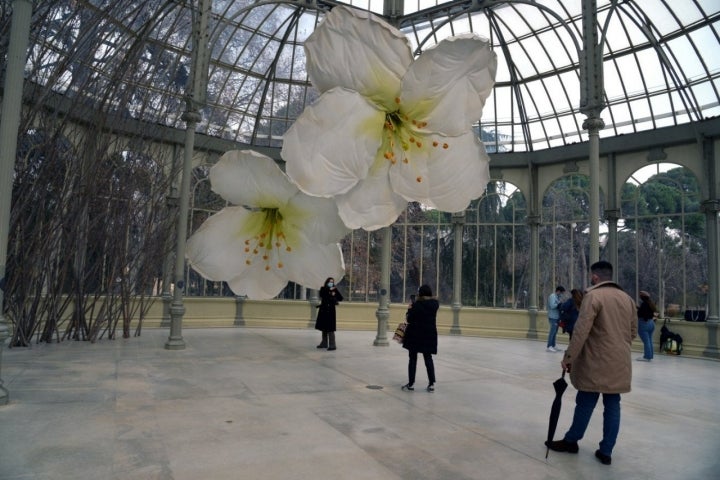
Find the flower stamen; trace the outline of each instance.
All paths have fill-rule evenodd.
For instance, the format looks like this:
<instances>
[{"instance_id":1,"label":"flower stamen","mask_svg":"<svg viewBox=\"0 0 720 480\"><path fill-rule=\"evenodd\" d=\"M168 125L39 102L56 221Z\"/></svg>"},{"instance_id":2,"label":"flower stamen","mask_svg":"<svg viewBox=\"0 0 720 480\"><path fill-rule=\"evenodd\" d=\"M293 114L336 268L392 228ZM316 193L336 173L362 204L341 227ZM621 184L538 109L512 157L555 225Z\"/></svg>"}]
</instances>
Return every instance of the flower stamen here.
<instances>
[{"instance_id":1,"label":"flower stamen","mask_svg":"<svg viewBox=\"0 0 720 480\"><path fill-rule=\"evenodd\" d=\"M256 257L260 257L261 261L265 263L264 271L270 271L271 251L275 248L277 256L283 250L286 252L292 252L292 247L288 245L286 237L282 230L283 222L283 217L278 208L260 208L255 214L263 217L260 223L259 232L244 241L245 246L244 251L246 255L245 265L251 265ZM283 262L277 262L277 268L283 268Z\"/></svg>"},{"instance_id":2,"label":"flower stamen","mask_svg":"<svg viewBox=\"0 0 720 480\"><path fill-rule=\"evenodd\" d=\"M403 152L408 152L414 147L422 150L424 145L423 141L417 135L417 128L426 128L427 122L408 117L407 114L398 111L386 113L384 124L383 157L393 165L397 163L394 151L396 140ZM402 164L410 164L410 159L403 153ZM432 147L438 147L440 144L436 139L432 143ZM443 147L445 149L450 148L448 144L444 142ZM396 102L399 103L399 98L395 98Z\"/></svg>"}]
</instances>

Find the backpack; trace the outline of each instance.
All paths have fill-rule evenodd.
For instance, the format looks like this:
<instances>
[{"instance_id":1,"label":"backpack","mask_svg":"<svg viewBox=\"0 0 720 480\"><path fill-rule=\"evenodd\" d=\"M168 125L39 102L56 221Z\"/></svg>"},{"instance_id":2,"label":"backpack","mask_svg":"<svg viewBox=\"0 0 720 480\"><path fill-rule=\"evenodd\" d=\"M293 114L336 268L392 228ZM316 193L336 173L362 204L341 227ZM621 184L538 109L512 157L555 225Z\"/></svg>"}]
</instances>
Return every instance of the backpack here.
<instances>
[{"instance_id":1,"label":"backpack","mask_svg":"<svg viewBox=\"0 0 720 480\"><path fill-rule=\"evenodd\" d=\"M683 339L681 335L671 332L665 324L661 329L660 341L661 349L663 353L674 355L681 355L683 348Z\"/></svg>"},{"instance_id":2,"label":"backpack","mask_svg":"<svg viewBox=\"0 0 720 480\"><path fill-rule=\"evenodd\" d=\"M674 355L681 355L683 347L682 348L682 343L670 338L666 340L663 349L664 353Z\"/></svg>"}]
</instances>

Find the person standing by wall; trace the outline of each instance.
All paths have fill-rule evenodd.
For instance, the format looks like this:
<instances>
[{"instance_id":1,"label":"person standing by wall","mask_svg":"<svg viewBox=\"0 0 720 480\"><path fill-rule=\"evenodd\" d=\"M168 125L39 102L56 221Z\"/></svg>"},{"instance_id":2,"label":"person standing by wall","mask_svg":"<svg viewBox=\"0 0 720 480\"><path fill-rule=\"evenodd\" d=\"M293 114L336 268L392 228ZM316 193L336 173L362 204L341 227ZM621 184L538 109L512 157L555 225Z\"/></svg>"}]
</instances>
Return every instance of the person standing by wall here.
<instances>
[{"instance_id":1,"label":"person standing by wall","mask_svg":"<svg viewBox=\"0 0 720 480\"><path fill-rule=\"evenodd\" d=\"M548 352L557 352L556 344L556 340L559 318L559 307L563 300L563 296L565 289L562 285L558 285L553 293L548 296L547 306L549 329L546 350Z\"/></svg>"},{"instance_id":2,"label":"person standing by wall","mask_svg":"<svg viewBox=\"0 0 720 480\"><path fill-rule=\"evenodd\" d=\"M409 351L408 378L408 383L402 386L402 390L414 391L414 386L418 353L422 353L427 371L428 381L427 391L434 392L434 384L436 380L432 355L437 353L437 338L436 315L439 308L439 302L432 295L431 288L427 285L422 285L418 291L418 298L410 306L406 315L407 326L403 340L403 347Z\"/></svg>"},{"instance_id":3,"label":"person standing by wall","mask_svg":"<svg viewBox=\"0 0 720 480\"><path fill-rule=\"evenodd\" d=\"M316 348L326 348L330 351L336 350L335 334L336 328L336 305L343 300L343 296L335 285L334 278L328 277L319 291L319 296L321 301L315 325L315 329L322 331L321 343Z\"/></svg>"},{"instance_id":4,"label":"person standing by wall","mask_svg":"<svg viewBox=\"0 0 720 480\"><path fill-rule=\"evenodd\" d=\"M601 393L603 397L603 437L594 455L603 465L610 465L612 452L617 439L620 423L620 394L630 392L632 376L631 344L637 334L636 305L632 298L624 292L620 286L612 281L613 266L607 261L598 261L591 266L591 286L584 295L573 336L561 362L562 370L570 373L570 381L577 390L575 410L571 426L562 440L545 442L546 447L559 452L578 453L578 440L583 437Z\"/></svg>"},{"instance_id":5,"label":"person standing by wall","mask_svg":"<svg viewBox=\"0 0 720 480\"><path fill-rule=\"evenodd\" d=\"M637 360L650 362L653 358L653 335L655 328L655 316L657 309L648 292L640 290L639 295L641 302L637 310L638 333L643 343L644 349L644 353L642 357L638 357Z\"/></svg>"}]
</instances>

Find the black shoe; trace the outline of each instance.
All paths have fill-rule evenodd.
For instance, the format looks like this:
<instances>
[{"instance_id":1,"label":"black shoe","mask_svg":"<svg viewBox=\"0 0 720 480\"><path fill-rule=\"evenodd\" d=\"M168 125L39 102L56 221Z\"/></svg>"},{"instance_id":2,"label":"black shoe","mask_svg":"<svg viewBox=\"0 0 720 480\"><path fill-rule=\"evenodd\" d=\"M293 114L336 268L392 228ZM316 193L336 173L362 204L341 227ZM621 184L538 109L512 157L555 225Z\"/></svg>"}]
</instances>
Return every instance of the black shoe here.
<instances>
[{"instance_id":1,"label":"black shoe","mask_svg":"<svg viewBox=\"0 0 720 480\"><path fill-rule=\"evenodd\" d=\"M546 441L545 444L549 449L554 451L561 452L574 453L572 454L578 453L579 448L577 442L568 442L564 440L552 441Z\"/></svg>"},{"instance_id":2,"label":"black shoe","mask_svg":"<svg viewBox=\"0 0 720 480\"><path fill-rule=\"evenodd\" d=\"M595 455L596 458L604 465L611 465L611 456L606 455L600 452L600 450L596 450Z\"/></svg>"},{"instance_id":3,"label":"black shoe","mask_svg":"<svg viewBox=\"0 0 720 480\"><path fill-rule=\"evenodd\" d=\"M327 345L326 345L321 344L316 346L317 349L323 349L327 348Z\"/></svg>"},{"instance_id":4,"label":"black shoe","mask_svg":"<svg viewBox=\"0 0 720 480\"><path fill-rule=\"evenodd\" d=\"M429 384L426 389L429 392L434 392L435 388L434 390L434 386L433 384Z\"/></svg>"},{"instance_id":5,"label":"black shoe","mask_svg":"<svg viewBox=\"0 0 720 480\"><path fill-rule=\"evenodd\" d=\"M402 390L414 391L414 388L412 384L409 383L402 386L401 389Z\"/></svg>"},{"instance_id":6,"label":"black shoe","mask_svg":"<svg viewBox=\"0 0 720 480\"><path fill-rule=\"evenodd\" d=\"M336 350L336 347L334 346L330 346L332 347L328 347L327 351L328 349L328 351L332 351Z\"/></svg>"}]
</instances>

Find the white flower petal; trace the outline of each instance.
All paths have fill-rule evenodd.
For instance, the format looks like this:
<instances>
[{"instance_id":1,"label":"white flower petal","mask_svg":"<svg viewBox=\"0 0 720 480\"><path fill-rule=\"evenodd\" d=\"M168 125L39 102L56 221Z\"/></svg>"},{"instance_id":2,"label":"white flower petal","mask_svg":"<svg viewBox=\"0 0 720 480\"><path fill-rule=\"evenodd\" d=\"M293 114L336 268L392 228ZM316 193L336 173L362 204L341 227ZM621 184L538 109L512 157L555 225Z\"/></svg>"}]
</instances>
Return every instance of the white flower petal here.
<instances>
[{"instance_id":1,"label":"white flower petal","mask_svg":"<svg viewBox=\"0 0 720 480\"><path fill-rule=\"evenodd\" d=\"M371 98L373 102L389 108L393 106L400 89L401 80L413 58L410 45L406 36L379 18L364 11L336 6L310 36L305 43L308 75L312 83L321 93L338 86L349 88Z\"/></svg>"},{"instance_id":2,"label":"white flower petal","mask_svg":"<svg viewBox=\"0 0 720 480\"><path fill-rule=\"evenodd\" d=\"M485 191L489 178L489 159L483 143L479 141L472 131L462 136L449 139L452 143L445 155L441 155L439 151L435 151L428 161L428 176L430 180L429 197L422 202L428 205L447 212L456 212L464 210L472 200L480 197ZM447 167L452 164L452 168Z\"/></svg>"},{"instance_id":3,"label":"white flower petal","mask_svg":"<svg viewBox=\"0 0 720 480\"><path fill-rule=\"evenodd\" d=\"M284 273L273 269L266 271L260 264L249 267L245 274L232 278L227 281L228 285L236 295L244 295L251 299L262 300L267 299L271 299L278 295L287 284L288 280Z\"/></svg>"},{"instance_id":4,"label":"white flower petal","mask_svg":"<svg viewBox=\"0 0 720 480\"><path fill-rule=\"evenodd\" d=\"M286 172L302 191L310 195L327 197L347 192L361 179L365 177L380 145L385 114L374 107L361 95L346 89L334 89L322 95L316 103L307 107L285 135L281 155L286 162Z\"/></svg>"},{"instance_id":5,"label":"white flower petal","mask_svg":"<svg viewBox=\"0 0 720 480\"><path fill-rule=\"evenodd\" d=\"M295 261L287 265L286 270L289 279L294 282L307 287L316 289L322 286L327 277L332 277L338 282L342 279L345 273L344 263L342 253L338 244L325 244L307 246L309 248L304 248L302 256L297 257Z\"/></svg>"},{"instance_id":6,"label":"white flower petal","mask_svg":"<svg viewBox=\"0 0 720 480\"><path fill-rule=\"evenodd\" d=\"M201 226L188 240L186 246L186 255L191 266L204 277L210 280L217 281L227 280L241 274L246 267L245 260L242 254L245 237L242 233L242 227L252 213L242 207L226 207L206 220Z\"/></svg>"},{"instance_id":7,"label":"white flower petal","mask_svg":"<svg viewBox=\"0 0 720 480\"><path fill-rule=\"evenodd\" d=\"M429 197L430 180L428 176L427 162L432 152L440 154L445 153L440 144L437 148L432 146L432 136L418 136L421 140L422 147L418 147L415 143L408 144L408 149L404 150L396 146L394 150L395 156L398 160L395 164L390 167L389 178L392 190L407 201L422 201ZM441 153L435 152L439 149Z\"/></svg>"},{"instance_id":8,"label":"white flower petal","mask_svg":"<svg viewBox=\"0 0 720 480\"><path fill-rule=\"evenodd\" d=\"M296 214L284 215L285 221L302 230L311 242L326 244L334 243L339 241L350 232L339 217L337 205L333 199L313 197L300 192L289 202Z\"/></svg>"},{"instance_id":9,"label":"white flower petal","mask_svg":"<svg viewBox=\"0 0 720 480\"><path fill-rule=\"evenodd\" d=\"M401 96L402 111L411 118L421 122L427 122L426 130L452 136L459 135L471 128L471 124L480 119L485 100L493 88L497 66L496 54L492 51L488 40L471 34L446 39L433 48L426 50L411 65L403 80Z\"/></svg>"},{"instance_id":10,"label":"white flower petal","mask_svg":"<svg viewBox=\"0 0 720 480\"><path fill-rule=\"evenodd\" d=\"M393 192L388 175L388 162L383 159L378 160L379 164L372 170L370 175L349 192L336 198L340 216L347 227L353 229L362 228L369 231L375 230L392 224L404 210L407 204L406 200Z\"/></svg>"},{"instance_id":11,"label":"white flower petal","mask_svg":"<svg viewBox=\"0 0 720 480\"><path fill-rule=\"evenodd\" d=\"M226 200L236 205L243 205L255 207L277 208L285 203L298 192L297 187L291 183L286 175L271 158L251 150L236 150L225 153L211 169L209 176L213 191L219 194Z\"/></svg>"}]
</instances>

